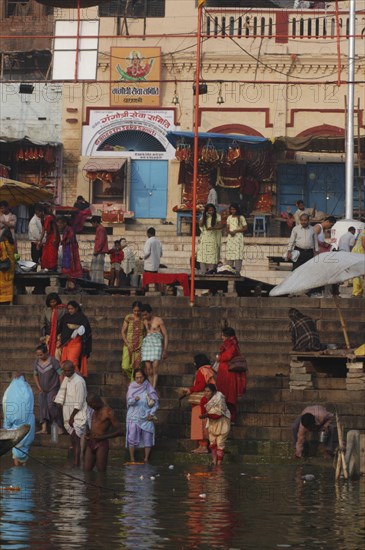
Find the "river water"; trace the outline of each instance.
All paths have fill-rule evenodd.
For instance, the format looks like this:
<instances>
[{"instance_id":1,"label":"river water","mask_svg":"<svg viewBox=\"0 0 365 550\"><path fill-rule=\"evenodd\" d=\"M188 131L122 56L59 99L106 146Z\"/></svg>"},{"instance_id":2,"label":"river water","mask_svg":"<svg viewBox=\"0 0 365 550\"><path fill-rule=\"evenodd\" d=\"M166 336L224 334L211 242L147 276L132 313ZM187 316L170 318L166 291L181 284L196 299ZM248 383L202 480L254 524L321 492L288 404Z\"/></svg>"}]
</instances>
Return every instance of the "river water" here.
<instances>
[{"instance_id":1,"label":"river water","mask_svg":"<svg viewBox=\"0 0 365 550\"><path fill-rule=\"evenodd\" d=\"M2 458L0 468L1 549L117 549L225 549L260 550L285 548L300 549L363 550L365 538L365 481L335 483L333 470L329 467L305 465L226 465L213 471L209 466L179 465L123 465L117 460L111 461L107 474L85 474L56 459L42 459L43 464L30 459L26 468L13 468L8 456ZM308 482L302 477L309 474L315 477Z\"/></svg>"}]
</instances>

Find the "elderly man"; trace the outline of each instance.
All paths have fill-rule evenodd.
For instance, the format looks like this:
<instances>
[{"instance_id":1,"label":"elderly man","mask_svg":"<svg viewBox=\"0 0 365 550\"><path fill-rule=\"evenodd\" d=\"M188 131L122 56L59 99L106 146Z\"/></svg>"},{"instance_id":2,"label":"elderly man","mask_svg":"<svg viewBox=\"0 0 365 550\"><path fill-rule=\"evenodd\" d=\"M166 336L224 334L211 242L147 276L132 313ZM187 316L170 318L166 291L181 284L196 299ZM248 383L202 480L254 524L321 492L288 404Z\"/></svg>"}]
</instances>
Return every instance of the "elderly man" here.
<instances>
[{"instance_id":1,"label":"elderly man","mask_svg":"<svg viewBox=\"0 0 365 550\"><path fill-rule=\"evenodd\" d=\"M120 241L122 250L124 254L124 258L121 264L122 271L121 276L121 282L122 280L121 286L130 285L130 277L134 272L136 265L136 261L135 256L133 252L126 239L122 238Z\"/></svg>"},{"instance_id":2,"label":"elderly man","mask_svg":"<svg viewBox=\"0 0 365 550\"><path fill-rule=\"evenodd\" d=\"M74 465L79 467L81 459L81 439L85 434L87 423L87 404L86 402L87 392L85 380L80 375L75 372L75 368L72 362L67 360L62 363L62 368L64 379L54 401L57 405L62 406L64 423L65 428L70 435L74 456Z\"/></svg>"},{"instance_id":3,"label":"elderly man","mask_svg":"<svg viewBox=\"0 0 365 550\"><path fill-rule=\"evenodd\" d=\"M313 227L309 225L309 215L304 213L300 217L300 225L294 227L291 234L287 249L288 249L287 256L290 260L293 256L293 250L297 251L299 254L295 262L293 258L293 270L304 264L314 256L314 251L318 252L318 242Z\"/></svg>"}]
</instances>

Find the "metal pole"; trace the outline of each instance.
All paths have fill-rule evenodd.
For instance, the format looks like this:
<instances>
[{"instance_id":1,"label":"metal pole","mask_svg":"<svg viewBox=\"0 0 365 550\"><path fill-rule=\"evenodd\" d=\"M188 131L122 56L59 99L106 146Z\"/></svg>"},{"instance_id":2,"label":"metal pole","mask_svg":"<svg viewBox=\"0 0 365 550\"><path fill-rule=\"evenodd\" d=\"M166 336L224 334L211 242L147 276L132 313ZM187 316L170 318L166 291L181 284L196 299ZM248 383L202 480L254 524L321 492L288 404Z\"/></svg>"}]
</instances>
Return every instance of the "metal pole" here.
<instances>
[{"instance_id":1,"label":"metal pole","mask_svg":"<svg viewBox=\"0 0 365 550\"><path fill-rule=\"evenodd\" d=\"M190 305L194 306L195 296L195 275L196 225L196 207L197 189L198 167L198 143L199 121L199 91L200 75L201 53L201 34L202 18L203 2L198 7L197 47L196 54L195 94L194 111L194 145L193 170L192 217L192 248L191 267L190 300Z\"/></svg>"},{"instance_id":2,"label":"metal pole","mask_svg":"<svg viewBox=\"0 0 365 550\"><path fill-rule=\"evenodd\" d=\"M347 119L346 146L346 162L345 217L347 219L353 219L353 193L354 171L354 115L355 61L355 27L356 5L356 0L349 0L349 30L348 53L348 96Z\"/></svg>"}]
</instances>

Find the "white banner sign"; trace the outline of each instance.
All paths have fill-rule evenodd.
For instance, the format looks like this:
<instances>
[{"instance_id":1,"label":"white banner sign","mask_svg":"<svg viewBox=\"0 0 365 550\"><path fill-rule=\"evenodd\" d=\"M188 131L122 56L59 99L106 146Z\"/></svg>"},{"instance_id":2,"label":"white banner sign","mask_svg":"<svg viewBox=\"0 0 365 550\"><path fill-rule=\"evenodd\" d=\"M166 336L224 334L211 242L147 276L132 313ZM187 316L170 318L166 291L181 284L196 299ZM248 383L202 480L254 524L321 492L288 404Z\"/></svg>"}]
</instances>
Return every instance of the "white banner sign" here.
<instances>
[{"instance_id":1,"label":"white banner sign","mask_svg":"<svg viewBox=\"0 0 365 550\"><path fill-rule=\"evenodd\" d=\"M173 110L90 110L90 119L88 124L83 126L82 147L82 156L129 157L133 159L175 159L175 150L166 138L166 132L175 130Z\"/></svg>"}]
</instances>

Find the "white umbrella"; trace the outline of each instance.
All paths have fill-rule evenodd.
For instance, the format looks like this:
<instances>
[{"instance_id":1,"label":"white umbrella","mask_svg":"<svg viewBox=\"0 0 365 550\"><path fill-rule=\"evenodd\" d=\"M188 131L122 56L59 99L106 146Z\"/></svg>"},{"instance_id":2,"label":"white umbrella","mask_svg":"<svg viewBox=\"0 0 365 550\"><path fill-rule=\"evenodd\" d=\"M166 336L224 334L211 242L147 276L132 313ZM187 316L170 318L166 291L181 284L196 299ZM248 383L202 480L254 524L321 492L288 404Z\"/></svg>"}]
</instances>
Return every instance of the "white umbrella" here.
<instances>
[{"instance_id":1,"label":"white umbrella","mask_svg":"<svg viewBox=\"0 0 365 550\"><path fill-rule=\"evenodd\" d=\"M305 292L311 289L331 284L341 283L345 281L365 274L365 255L340 251L340 252L333 251L319 254L292 272L289 276L278 285L271 290L269 295L274 297L296 293L297 294Z\"/></svg>"}]
</instances>

